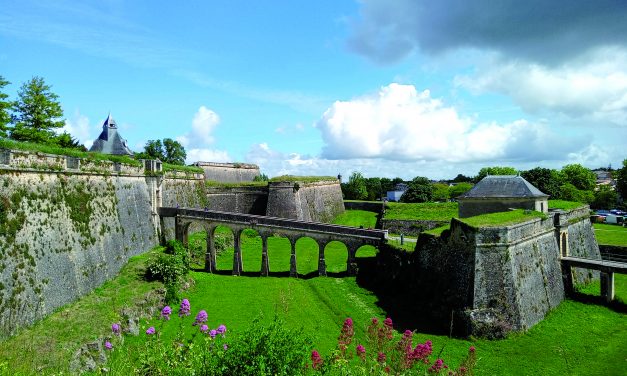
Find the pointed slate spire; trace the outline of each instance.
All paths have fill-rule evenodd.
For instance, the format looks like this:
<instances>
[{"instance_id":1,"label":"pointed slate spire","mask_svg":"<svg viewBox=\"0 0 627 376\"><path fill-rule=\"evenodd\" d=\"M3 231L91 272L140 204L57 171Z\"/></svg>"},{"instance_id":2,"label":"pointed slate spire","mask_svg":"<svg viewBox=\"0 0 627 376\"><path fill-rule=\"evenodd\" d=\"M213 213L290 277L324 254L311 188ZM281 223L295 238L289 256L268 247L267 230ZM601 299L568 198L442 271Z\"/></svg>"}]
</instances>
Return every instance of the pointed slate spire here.
<instances>
[{"instance_id":1,"label":"pointed slate spire","mask_svg":"<svg viewBox=\"0 0 627 376\"><path fill-rule=\"evenodd\" d=\"M116 122L112 117L110 111L108 116L103 124L103 129L99 137L94 142L89 151L98 152L107 154L124 155L133 155L133 152L129 149L125 140L120 135L118 131Z\"/></svg>"}]
</instances>

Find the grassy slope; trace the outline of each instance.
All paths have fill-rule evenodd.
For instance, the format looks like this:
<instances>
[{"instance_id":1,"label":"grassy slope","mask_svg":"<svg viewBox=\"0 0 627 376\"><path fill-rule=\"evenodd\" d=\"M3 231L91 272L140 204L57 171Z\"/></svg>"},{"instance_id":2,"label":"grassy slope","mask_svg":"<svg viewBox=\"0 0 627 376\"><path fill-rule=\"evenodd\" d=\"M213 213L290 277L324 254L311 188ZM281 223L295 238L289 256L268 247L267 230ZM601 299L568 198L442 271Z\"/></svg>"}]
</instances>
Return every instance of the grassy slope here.
<instances>
[{"instance_id":1,"label":"grassy slope","mask_svg":"<svg viewBox=\"0 0 627 376\"><path fill-rule=\"evenodd\" d=\"M195 285L183 295L191 300L194 315L201 309L207 310L211 328L224 322L232 333L246 328L255 317L262 316L264 320L271 320L275 313L284 318L288 326L303 329L323 354L335 346L341 323L347 315L355 319L357 338L363 338L364 328L371 316L385 317L385 313L376 305L377 297L357 285L354 278L324 278L298 279L278 277L238 277L191 272ZM627 322L624 315L601 306L565 301L542 322L526 333L514 335L502 341L467 340L451 339L441 336L417 334L419 340L433 339L436 353L443 349L441 356L454 365L464 356L470 343L477 347L479 359L477 370L478 375L509 374L541 374L552 375L575 374L620 374L625 368L624 338L627 334ZM49 364L57 365L50 370L66 365L77 343L108 333L110 324L116 320L116 309L142 296L148 289L158 285L145 283L138 276L145 256L132 260L119 277L78 302L63 309L17 336L0 345L0 359L6 359L11 366L21 365L22 370ZM244 270L258 270L261 248L256 237L249 233L243 239ZM277 237L270 244L271 270L288 270L289 261L287 244ZM298 241L297 248L299 273L316 269L312 261L317 254L312 241ZM336 249L330 245L326 251L327 261L332 269L341 270L345 268L345 249L339 245ZM126 357L132 356L132 347L142 345L143 335L136 338L127 338L123 351L117 352L117 356ZM218 263L221 268L229 269L232 262L232 250L219 255ZM627 283L622 277L617 283L617 296L623 300L627 299ZM141 322L142 330L154 324L159 328L160 322ZM375 251L362 248L361 256L370 255ZM176 328L165 328L164 335L172 335Z\"/></svg>"},{"instance_id":2,"label":"grassy slope","mask_svg":"<svg viewBox=\"0 0 627 376\"><path fill-rule=\"evenodd\" d=\"M362 226L365 228L375 228L377 220L377 214L373 212L360 210L347 210L336 218L333 223L338 224L349 226L358 227Z\"/></svg>"},{"instance_id":3,"label":"grassy slope","mask_svg":"<svg viewBox=\"0 0 627 376\"><path fill-rule=\"evenodd\" d=\"M486 214L465 218L462 221L474 227L487 227L506 226L527 221L536 218L546 218L546 215L540 212L532 211L526 211L522 209L518 209L510 211Z\"/></svg>"},{"instance_id":4,"label":"grassy slope","mask_svg":"<svg viewBox=\"0 0 627 376\"><path fill-rule=\"evenodd\" d=\"M619 225L599 224L595 223L593 226L595 231L595 235L599 244L614 245L620 246L627 247L627 227L617 226Z\"/></svg>"},{"instance_id":5,"label":"grassy slope","mask_svg":"<svg viewBox=\"0 0 627 376\"><path fill-rule=\"evenodd\" d=\"M62 370L66 368L73 354L80 345L106 334L110 334L111 323L118 319L118 313L121 308L130 306L138 300L143 298L146 293L161 286L161 283L143 281L140 276L144 273L147 255L140 255L132 258L116 278L106 283L78 301L74 303L61 308L51 315L6 341L0 343L0 365L4 360L11 366L12 372L23 372L29 374L35 369L41 368L49 371Z\"/></svg>"},{"instance_id":6,"label":"grassy slope","mask_svg":"<svg viewBox=\"0 0 627 376\"><path fill-rule=\"evenodd\" d=\"M451 218L458 216L458 205L456 202L438 203L414 203L410 204L406 203L397 203L391 202L386 205L385 219L425 220L446 221L450 221Z\"/></svg>"}]
</instances>

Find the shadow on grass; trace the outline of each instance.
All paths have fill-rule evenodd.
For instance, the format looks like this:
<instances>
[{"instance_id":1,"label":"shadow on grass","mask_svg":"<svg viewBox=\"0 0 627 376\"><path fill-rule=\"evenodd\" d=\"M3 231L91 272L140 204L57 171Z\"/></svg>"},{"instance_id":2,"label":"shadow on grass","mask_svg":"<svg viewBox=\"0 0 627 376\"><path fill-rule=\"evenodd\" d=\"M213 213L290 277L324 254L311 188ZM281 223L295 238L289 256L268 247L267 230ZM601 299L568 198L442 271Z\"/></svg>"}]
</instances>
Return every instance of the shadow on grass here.
<instances>
[{"instance_id":1,"label":"shadow on grass","mask_svg":"<svg viewBox=\"0 0 627 376\"><path fill-rule=\"evenodd\" d=\"M417 286L410 286L395 282L393 277L382 280L377 269L377 261L375 257L357 259L358 268L357 281L359 286L368 290L377 296L378 300L376 304L393 320L394 328L401 332L408 330L429 334L440 335L458 334L462 332L461 328L451 327L452 318L450 314L446 315L434 312L430 307L430 302L425 299L419 300L418 296L426 296L430 294L416 294Z\"/></svg>"},{"instance_id":2,"label":"shadow on grass","mask_svg":"<svg viewBox=\"0 0 627 376\"><path fill-rule=\"evenodd\" d=\"M580 292L574 292L567 295L568 299L570 299L584 304L591 305L598 305L605 306L614 311L618 313L627 314L627 304L620 299L616 299L610 302L606 302L604 297L598 295L594 295Z\"/></svg>"}]
</instances>

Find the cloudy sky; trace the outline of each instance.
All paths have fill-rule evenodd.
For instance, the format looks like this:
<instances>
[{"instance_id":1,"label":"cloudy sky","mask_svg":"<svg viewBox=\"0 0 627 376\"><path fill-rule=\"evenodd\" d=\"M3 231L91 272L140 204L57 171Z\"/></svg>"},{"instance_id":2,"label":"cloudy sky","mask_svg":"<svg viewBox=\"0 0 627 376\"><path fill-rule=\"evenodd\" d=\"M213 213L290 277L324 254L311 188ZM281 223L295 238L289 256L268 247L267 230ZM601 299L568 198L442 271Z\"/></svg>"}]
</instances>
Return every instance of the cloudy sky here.
<instances>
[{"instance_id":1,"label":"cloudy sky","mask_svg":"<svg viewBox=\"0 0 627 376\"><path fill-rule=\"evenodd\" d=\"M241 0L169 2L155 1L0 1L0 74L13 83L5 89L14 99L21 83L41 75L60 97L66 119L66 129L89 147L110 110L133 150L140 151L147 140L170 137L185 144L189 161L233 161L257 163L266 174L333 175L361 171L365 176L452 178L458 174L475 175L481 167L497 165L526 169L538 166L558 168L568 163L580 163L591 168L620 165L627 154L627 2L621 0L501 0L449 0L429 1L411 0L245 1Z\"/></svg>"}]
</instances>

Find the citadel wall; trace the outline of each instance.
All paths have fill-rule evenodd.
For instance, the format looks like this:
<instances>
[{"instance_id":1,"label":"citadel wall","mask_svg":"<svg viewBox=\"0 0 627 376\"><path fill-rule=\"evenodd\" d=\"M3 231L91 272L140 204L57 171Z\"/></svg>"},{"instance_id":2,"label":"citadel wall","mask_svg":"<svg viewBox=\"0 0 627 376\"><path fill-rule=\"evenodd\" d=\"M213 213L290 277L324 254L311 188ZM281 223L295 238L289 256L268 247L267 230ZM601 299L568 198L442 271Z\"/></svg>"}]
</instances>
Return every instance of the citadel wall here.
<instances>
[{"instance_id":1,"label":"citadel wall","mask_svg":"<svg viewBox=\"0 0 627 376\"><path fill-rule=\"evenodd\" d=\"M255 177L260 175L259 167L253 164L235 163L196 162L195 165L203 169L206 180L229 183L236 183L253 181Z\"/></svg>"},{"instance_id":2,"label":"citadel wall","mask_svg":"<svg viewBox=\"0 0 627 376\"><path fill-rule=\"evenodd\" d=\"M324 181L304 183L305 182L270 182L268 188L268 197L266 215L269 216L287 218L316 222L330 222L338 215L344 212L344 205L339 181L335 180L331 181Z\"/></svg>"},{"instance_id":3,"label":"citadel wall","mask_svg":"<svg viewBox=\"0 0 627 376\"><path fill-rule=\"evenodd\" d=\"M0 162L0 335L8 335L20 326L32 323L59 307L75 300L115 276L129 258L153 247L157 242L153 210L150 205L154 198L154 181L159 177L145 176L143 167L124 165L107 161L82 160L61 156L15 151L2 151L4 158Z\"/></svg>"}]
</instances>

